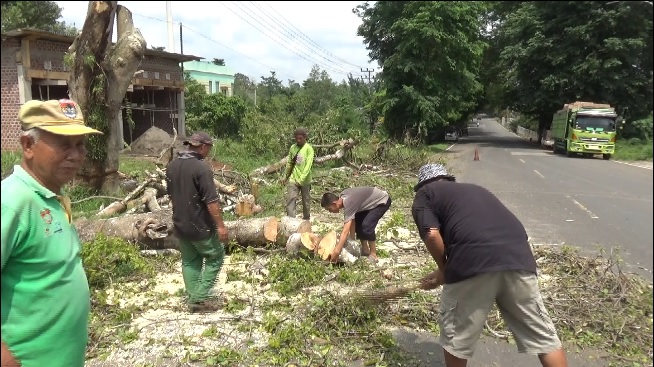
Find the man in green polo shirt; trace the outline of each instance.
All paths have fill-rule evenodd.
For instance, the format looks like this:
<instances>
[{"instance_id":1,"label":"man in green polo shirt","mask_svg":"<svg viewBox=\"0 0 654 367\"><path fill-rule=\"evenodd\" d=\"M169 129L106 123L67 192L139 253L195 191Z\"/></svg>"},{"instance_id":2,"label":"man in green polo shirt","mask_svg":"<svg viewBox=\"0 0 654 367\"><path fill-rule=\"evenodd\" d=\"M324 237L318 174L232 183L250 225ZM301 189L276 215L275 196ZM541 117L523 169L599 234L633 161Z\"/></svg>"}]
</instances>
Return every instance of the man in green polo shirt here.
<instances>
[{"instance_id":1,"label":"man in green polo shirt","mask_svg":"<svg viewBox=\"0 0 654 367\"><path fill-rule=\"evenodd\" d=\"M71 100L29 101L19 109L19 118L23 132L20 141L22 152L22 163L14 167L13 173L1 182L1 314L2 366L43 367L83 367L88 335L87 328L90 304L88 282L80 259L80 241L71 217L70 200L62 195L62 187L73 179L85 160L85 135L101 133L86 126L78 106Z\"/></svg>"}]
</instances>

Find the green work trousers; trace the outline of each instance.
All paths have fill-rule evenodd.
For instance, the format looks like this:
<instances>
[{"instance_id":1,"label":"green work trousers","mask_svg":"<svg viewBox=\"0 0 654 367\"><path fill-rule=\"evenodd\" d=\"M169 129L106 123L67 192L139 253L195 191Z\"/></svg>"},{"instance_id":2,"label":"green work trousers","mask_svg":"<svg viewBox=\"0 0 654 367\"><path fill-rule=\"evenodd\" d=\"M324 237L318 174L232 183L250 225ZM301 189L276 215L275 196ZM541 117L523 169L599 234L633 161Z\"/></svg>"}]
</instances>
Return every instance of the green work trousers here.
<instances>
[{"instance_id":1,"label":"green work trousers","mask_svg":"<svg viewBox=\"0 0 654 367\"><path fill-rule=\"evenodd\" d=\"M218 239L216 234L208 239L199 241L191 241L180 239L180 248L182 263L182 274L189 303L198 303L206 300L209 296L210 292L214 286L223 264L225 251L222 243Z\"/></svg>"}]
</instances>

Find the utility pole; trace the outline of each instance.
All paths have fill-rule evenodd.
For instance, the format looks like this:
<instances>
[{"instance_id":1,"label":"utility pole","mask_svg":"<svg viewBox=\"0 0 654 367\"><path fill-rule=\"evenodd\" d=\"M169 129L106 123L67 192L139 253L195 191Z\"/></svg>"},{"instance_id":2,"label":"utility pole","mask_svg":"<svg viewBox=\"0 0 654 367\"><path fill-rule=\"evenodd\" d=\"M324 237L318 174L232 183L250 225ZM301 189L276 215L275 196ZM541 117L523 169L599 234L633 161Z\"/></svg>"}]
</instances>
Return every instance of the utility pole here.
<instances>
[{"instance_id":1,"label":"utility pole","mask_svg":"<svg viewBox=\"0 0 654 367\"><path fill-rule=\"evenodd\" d=\"M360 69L362 73L368 73L368 76L361 76L361 78L362 82L365 78L367 81L368 86L369 88L369 92L371 89L371 83L373 79L374 81L374 77L371 77L371 75L375 70L370 68L366 68L365 70L362 68Z\"/></svg>"},{"instance_id":2,"label":"utility pole","mask_svg":"<svg viewBox=\"0 0 654 367\"><path fill-rule=\"evenodd\" d=\"M374 69L368 68L365 69L361 68L361 72L363 73L367 73L368 74L367 78L366 76L360 76L361 80L365 83L364 79L368 80L367 81L368 88L369 92L369 96L371 99L372 95L372 82L375 78L370 75L374 72ZM374 133L374 129L376 121L376 117L372 115L372 110L368 117L369 121L370 133Z\"/></svg>"},{"instance_id":3,"label":"utility pole","mask_svg":"<svg viewBox=\"0 0 654 367\"><path fill-rule=\"evenodd\" d=\"M174 45L173 19L172 15L171 2L172 1L166 1L166 10L168 41L168 52L173 53L175 52Z\"/></svg>"}]
</instances>

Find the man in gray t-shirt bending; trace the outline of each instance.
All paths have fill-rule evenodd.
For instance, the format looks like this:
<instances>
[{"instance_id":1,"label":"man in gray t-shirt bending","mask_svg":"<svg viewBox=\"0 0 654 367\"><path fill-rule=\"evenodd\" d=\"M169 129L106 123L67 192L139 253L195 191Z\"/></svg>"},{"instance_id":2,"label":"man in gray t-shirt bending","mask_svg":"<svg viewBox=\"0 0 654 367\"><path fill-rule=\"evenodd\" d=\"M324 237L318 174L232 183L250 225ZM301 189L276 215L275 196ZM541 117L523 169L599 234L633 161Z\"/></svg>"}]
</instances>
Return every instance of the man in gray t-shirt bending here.
<instances>
[{"instance_id":1,"label":"man in gray t-shirt bending","mask_svg":"<svg viewBox=\"0 0 654 367\"><path fill-rule=\"evenodd\" d=\"M377 224L381 218L388 210L391 204L391 198L387 192L375 187L356 187L354 188L346 189L338 196L332 193L325 193L322 198L321 202L321 206L332 213L338 213L342 208L344 211L344 224L339 241L329 258L330 261L336 262L346 242L348 235L353 238L356 233L356 238L360 240L363 255L368 255L371 260L377 261L376 246L376 236L375 232Z\"/></svg>"}]
</instances>

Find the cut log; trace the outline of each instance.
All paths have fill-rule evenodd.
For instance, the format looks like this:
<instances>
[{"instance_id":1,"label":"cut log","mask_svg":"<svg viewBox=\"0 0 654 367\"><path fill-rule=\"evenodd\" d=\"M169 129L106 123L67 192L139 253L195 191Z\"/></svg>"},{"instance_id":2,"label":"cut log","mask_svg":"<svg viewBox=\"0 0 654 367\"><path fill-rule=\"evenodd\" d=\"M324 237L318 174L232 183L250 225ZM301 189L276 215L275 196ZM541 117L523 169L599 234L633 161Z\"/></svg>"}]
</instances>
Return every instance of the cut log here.
<instances>
[{"instance_id":1,"label":"cut log","mask_svg":"<svg viewBox=\"0 0 654 367\"><path fill-rule=\"evenodd\" d=\"M310 221L286 216L281 217L279 232L277 242L278 245L284 245L290 236L295 233L312 232L312 226Z\"/></svg>"},{"instance_id":2,"label":"cut log","mask_svg":"<svg viewBox=\"0 0 654 367\"><path fill-rule=\"evenodd\" d=\"M324 236L322 238L319 243L317 253L323 260L327 260L334 249L338 240L336 232L330 231Z\"/></svg>"},{"instance_id":3,"label":"cut log","mask_svg":"<svg viewBox=\"0 0 654 367\"><path fill-rule=\"evenodd\" d=\"M164 248L179 249L179 241L173 232L171 209L163 209L155 212L135 214L127 214L117 217L105 219L76 219L75 224L82 242L93 241L99 233L103 233L107 236L120 238L140 244L141 249L159 249ZM229 233L228 237L230 241L234 241L241 246L261 247L269 243L275 243L277 239L279 224L278 218L273 217L254 218L232 221L226 221L225 225Z\"/></svg>"},{"instance_id":4,"label":"cut log","mask_svg":"<svg viewBox=\"0 0 654 367\"><path fill-rule=\"evenodd\" d=\"M339 236L335 231L331 231L322 238L319 243L317 253L323 260L327 260L335 248L339 238ZM338 261L349 265L355 263L360 255L360 247L357 241L348 239L341 252Z\"/></svg>"},{"instance_id":5,"label":"cut log","mask_svg":"<svg viewBox=\"0 0 654 367\"><path fill-rule=\"evenodd\" d=\"M234 241L243 246L261 246L270 243L278 242L278 236L279 222L277 218L273 217L267 217L263 218L253 218L245 220L228 221L224 223L229 233L229 241Z\"/></svg>"},{"instance_id":6,"label":"cut log","mask_svg":"<svg viewBox=\"0 0 654 367\"><path fill-rule=\"evenodd\" d=\"M316 249L320 240L320 236L316 234L309 232L305 232L301 233L295 233L291 235L288 239L286 243L286 250L287 254L291 255L301 255L305 257L310 257L314 255L314 249Z\"/></svg>"},{"instance_id":7,"label":"cut log","mask_svg":"<svg viewBox=\"0 0 654 367\"><path fill-rule=\"evenodd\" d=\"M255 196L247 194L249 195L244 195L239 198L236 204L235 209L235 214L239 217L247 217L252 216L255 212Z\"/></svg>"},{"instance_id":8,"label":"cut log","mask_svg":"<svg viewBox=\"0 0 654 367\"><path fill-rule=\"evenodd\" d=\"M304 247L310 250L314 250L319 247L318 246L322 237L316 234L309 232L305 232L301 233L301 242Z\"/></svg>"}]
</instances>

